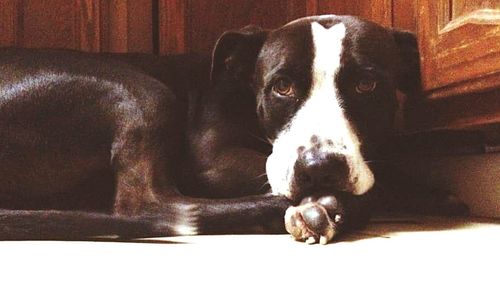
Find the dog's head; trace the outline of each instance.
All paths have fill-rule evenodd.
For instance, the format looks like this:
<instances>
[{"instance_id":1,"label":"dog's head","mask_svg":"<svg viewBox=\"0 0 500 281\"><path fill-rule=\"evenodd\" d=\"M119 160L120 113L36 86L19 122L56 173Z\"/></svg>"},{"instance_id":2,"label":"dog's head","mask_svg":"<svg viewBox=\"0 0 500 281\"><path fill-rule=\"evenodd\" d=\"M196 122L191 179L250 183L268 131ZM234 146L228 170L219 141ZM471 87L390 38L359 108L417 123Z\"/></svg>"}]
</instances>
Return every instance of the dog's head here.
<instances>
[{"instance_id":1,"label":"dog's head","mask_svg":"<svg viewBox=\"0 0 500 281\"><path fill-rule=\"evenodd\" d=\"M256 111L260 125L273 146L272 154L268 157L266 171L273 193L285 195L294 201L313 192L334 189L360 194L367 192L374 185L374 176L367 162L374 155L374 150L392 134L397 103L395 93L396 89L409 93L418 91L420 83L419 76L417 43L413 34L392 30L354 17L329 15L304 18L292 22L276 30L267 31L251 26L235 31L225 32L218 41L213 53L212 80L228 79L255 94L256 102Z\"/></svg>"}]
</instances>

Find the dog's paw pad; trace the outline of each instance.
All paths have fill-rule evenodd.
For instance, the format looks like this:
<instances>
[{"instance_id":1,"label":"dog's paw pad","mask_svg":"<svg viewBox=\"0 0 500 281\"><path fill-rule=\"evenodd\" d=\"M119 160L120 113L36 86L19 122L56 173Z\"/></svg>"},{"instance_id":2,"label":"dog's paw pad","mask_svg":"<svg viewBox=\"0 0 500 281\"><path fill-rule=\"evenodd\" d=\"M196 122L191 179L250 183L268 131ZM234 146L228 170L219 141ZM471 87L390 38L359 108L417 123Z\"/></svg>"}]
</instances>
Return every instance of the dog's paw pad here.
<instances>
[{"instance_id":1,"label":"dog's paw pad","mask_svg":"<svg viewBox=\"0 0 500 281\"><path fill-rule=\"evenodd\" d=\"M303 205L288 208L285 215L285 225L286 229L293 237L295 239L299 241L303 241L308 244L314 244L318 243L323 244L327 244L333 238L336 233L335 228L335 222L329 216L325 208L321 204L310 202ZM342 219L337 214L334 219L338 220Z\"/></svg>"}]
</instances>

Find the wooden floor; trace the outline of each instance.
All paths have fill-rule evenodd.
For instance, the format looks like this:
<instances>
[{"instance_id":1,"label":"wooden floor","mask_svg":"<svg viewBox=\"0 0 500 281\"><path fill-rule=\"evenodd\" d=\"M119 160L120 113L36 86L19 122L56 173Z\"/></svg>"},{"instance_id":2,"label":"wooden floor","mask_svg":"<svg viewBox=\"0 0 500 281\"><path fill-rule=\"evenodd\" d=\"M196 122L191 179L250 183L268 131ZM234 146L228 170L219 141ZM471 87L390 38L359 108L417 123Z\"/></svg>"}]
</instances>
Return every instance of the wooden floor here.
<instances>
[{"instance_id":1,"label":"wooden floor","mask_svg":"<svg viewBox=\"0 0 500 281\"><path fill-rule=\"evenodd\" d=\"M0 268L1 280L217 280L322 280L500 280L500 221L480 219L456 219L429 217L400 217L391 219L377 218L367 230L347 236L328 245L308 245L294 241L287 235L230 235L181 237L154 239L123 243L113 242L61 242L55 241L33 242L0 242Z\"/></svg>"}]
</instances>

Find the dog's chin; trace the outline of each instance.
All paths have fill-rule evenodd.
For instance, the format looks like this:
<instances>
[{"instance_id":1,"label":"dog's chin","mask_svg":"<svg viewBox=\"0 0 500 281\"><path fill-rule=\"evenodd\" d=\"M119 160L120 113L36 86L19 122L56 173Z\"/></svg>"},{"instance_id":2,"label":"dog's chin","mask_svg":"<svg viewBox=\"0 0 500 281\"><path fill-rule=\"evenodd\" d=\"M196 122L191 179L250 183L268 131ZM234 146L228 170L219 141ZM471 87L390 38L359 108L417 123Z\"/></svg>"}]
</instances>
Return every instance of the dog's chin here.
<instances>
[{"instance_id":1,"label":"dog's chin","mask_svg":"<svg viewBox=\"0 0 500 281\"><path fill-rule=\"evenodd\" d=\"M355 195L362 195L369 191L373 187L375 182L375 178L373 173L369 167L363 161L362 164L358 166L357 173L351 176L349 180L351 187L351 193Z\"/></svg>"},{"instance_id":2,"label":"dog's chin","mask_svg":"<svg viewBox=\"0 0 500 281\"><path fill-rule=\"evenodd\" d=\"M362 195L366 193L370 190L373 185L373 184L371 185L367 185L366 187L362 188L355 188L349 193L352 193L354 195Z\"/></svg>"},{"instance_id":3,"label":"dog's chin","mask_svg":"<svg viewBox=\"0 0 500 281\"><path fill-rule=\"evenodd\" d=\"M323 195L331 194L335 192L343 192L355 195L362 195L369 191L374 186L374 178L370 170L369 172L361 176L354 177L341 183L327 187L318 188L316 187L305 187L293 179L290 183L282 181L273 186L271 182L271 186L274 194L284 196L296 205L304 198L308 196Z\"/></svg>"}]
</instances>

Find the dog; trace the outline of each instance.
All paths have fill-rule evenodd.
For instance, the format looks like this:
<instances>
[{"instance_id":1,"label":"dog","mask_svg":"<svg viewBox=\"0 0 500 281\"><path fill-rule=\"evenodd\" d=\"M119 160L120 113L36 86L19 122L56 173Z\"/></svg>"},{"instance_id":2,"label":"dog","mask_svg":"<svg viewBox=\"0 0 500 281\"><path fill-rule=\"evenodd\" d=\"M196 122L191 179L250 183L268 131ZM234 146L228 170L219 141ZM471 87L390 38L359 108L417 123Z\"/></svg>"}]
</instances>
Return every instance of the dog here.
<instances>
[{"instance_id":1,"label":"dog","mask_svg":"<svg viewBox=\"0 0 500 281\"><path fill-rule=\"evenodd\" d=\"M141 54L89 54L76 51L6 48L0 51L0 239L90 239L101 236L116 235L123 239L143 237L221 233L283 233L286 229L299 241L328 243L336 233L365 225L371 212L370 193L379 176L370 161L379 158L382 148L394 134L394 116L397 106L395 91L399 90L412 98L420 92L419 61L417 43L414 34L385 28L357 17L328 15L301 18L274 30L266 30L253 26L226 32L217 41L211 57L185 55L161 57ZM421 203L431 197L418 191L409 197ZM380 176L391 187L401 183L382 172ZM389 188L392 197L399 189ZM409 204L419 210L421 205Z\"/></svg>"}]
</instances>

